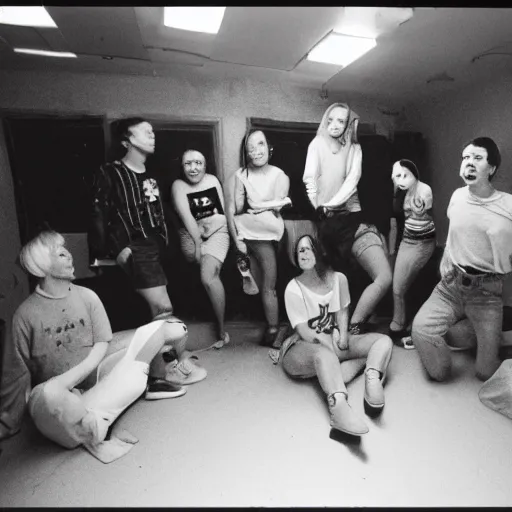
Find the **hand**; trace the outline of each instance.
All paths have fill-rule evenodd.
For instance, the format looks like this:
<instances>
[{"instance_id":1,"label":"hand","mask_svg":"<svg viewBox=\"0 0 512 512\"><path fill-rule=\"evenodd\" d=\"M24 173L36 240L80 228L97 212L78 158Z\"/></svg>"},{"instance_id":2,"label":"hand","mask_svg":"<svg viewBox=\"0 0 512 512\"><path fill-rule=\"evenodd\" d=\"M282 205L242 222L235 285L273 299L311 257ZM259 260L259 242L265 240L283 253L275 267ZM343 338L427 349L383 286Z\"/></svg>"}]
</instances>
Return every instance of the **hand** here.
<instances>
[{"instance_id":1,"label":"hand","mask_svg":"<svg viewBox=\"0 0 512 512\"><path fill-rule=\"evenodd\" d=\"M333 330L332 337L333 335L333 341L335 344L341 351L348 350L348 339L346 336L344 341L342 343L341 335L339 330L336 326Z\"/></svg>"},{"instance_id":2,"label":"hand","mask_svg":"<svg viewBox=\"0 0 512 512\"><path fill-rule=\"evenodd\" d=\"M245 254L247 254L247 246L244 241L238 240L236 243L237 250L242 253Z\"/></svg>"}]
</instances>

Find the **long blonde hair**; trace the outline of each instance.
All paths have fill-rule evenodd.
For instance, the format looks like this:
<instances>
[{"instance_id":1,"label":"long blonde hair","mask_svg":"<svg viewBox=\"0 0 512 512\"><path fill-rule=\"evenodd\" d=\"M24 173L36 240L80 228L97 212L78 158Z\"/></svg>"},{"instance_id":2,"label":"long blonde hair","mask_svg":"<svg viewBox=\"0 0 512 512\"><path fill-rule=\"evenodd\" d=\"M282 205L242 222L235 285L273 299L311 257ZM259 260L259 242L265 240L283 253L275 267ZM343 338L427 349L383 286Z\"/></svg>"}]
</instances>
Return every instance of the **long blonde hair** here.
<instances>
[{"instance_id":1,"label":"long blonde hair","mask_svg":"<svg viewBox=\"0 0 512 512\"><path fill-rule=\"evenodd\" d=\"M334 108L339 107L348 110L347 122L344 131L337 140L343 147L347 142L358 143L357 135L357 131L359 120L359 115L354 112L346 103L339 103L334 103L327 108L324 114L317 130L317 135L325 138L330 141L334 139L329 134L327 130L327 124L329 115Z\"/></svg>"}]
</instances>

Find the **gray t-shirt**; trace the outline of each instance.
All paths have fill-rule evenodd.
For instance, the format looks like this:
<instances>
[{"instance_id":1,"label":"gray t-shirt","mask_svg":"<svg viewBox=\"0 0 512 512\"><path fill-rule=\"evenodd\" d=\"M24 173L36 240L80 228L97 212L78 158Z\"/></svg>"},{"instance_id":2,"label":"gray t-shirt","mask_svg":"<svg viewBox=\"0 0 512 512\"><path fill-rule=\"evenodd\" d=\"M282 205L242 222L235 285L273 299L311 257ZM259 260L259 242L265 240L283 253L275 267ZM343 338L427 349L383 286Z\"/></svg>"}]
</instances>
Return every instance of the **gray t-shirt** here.
<instances>
[{"instance_id":1,"label":"gray t-shirt","mask_svg":"<svg viewBox=\"0 0 512 512\"><path fill-rule=\"evenodd\" d=\"M21 420L30 388L53 377L60 375L77 365L87 357L94 344L100 342L111 342L112 332L109 320L103 305L96 293L87 288L70 284L69 292L64 298L55 298L48 296L38 288L20 305L13 317L11 338L6 340L0 395L1 413L5 413L1 419L11 427L17 426ZM95 384L95 371L80 384L80 388L87 389Z\"/></svg>"}]
</instances>

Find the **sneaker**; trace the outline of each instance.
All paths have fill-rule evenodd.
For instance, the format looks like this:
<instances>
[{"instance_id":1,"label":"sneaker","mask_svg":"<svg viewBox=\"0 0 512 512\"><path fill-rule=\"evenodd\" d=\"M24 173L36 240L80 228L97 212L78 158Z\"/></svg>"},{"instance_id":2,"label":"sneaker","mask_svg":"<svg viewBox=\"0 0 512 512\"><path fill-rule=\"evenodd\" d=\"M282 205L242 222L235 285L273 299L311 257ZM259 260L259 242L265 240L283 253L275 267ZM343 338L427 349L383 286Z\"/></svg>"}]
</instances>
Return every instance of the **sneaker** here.
<instances>
[{"instance_id":1,"label":"sneaker","mask_svg":"<svg viewBox=\"0 0 512 512\"><path fill-rule=\"evenodd\" d=\"M222 348L225 344L226 345L230 343L230 337L228 333L226 332L223 337L223 338L218 341L212 345L213 348L218 349Z\"/></svg>"},{"instance_id":2,"label":"sneaker","mask_svg":"<svg viewBox=\"0 0 512 512\"><path fill-rule=\"evenodd\" d=\"M185 359L180 362L176 360L167 365L167 371L165 379L166 381L179 386L192 384L204 380L207 375L207 371L203 367L196 365L189 359Z\"/></svg>"},{"instance_id":3,"label":"sneaker","mask_svg":"<svg viewBox=\"0 0 512 512\"><path fill-rule=\"evenodd\" d=\"M163 379L153 378L148 379L148 386L146 390L144 398L147 400L155 400L180 397L184 395L187 391L185 387L178 386L167 381Z\"/></svg>"},{"instance_id":4,"label":"sneaker","mask_svg":"<svg viewBox=\"0 0 512 512\"><path fill-rule=\"evenodd\" d=\"M259 289L255 280L250 270L250 259L244 255L240 255L237 259L237 266L239 271L242 276L243 284L243 291L248 295L255 295L259 293Z\"/></svg>"},{"instance_id":5,"label":"sneaker","mask_svg":"<svg viewBox=\"0 0 512 512\"><path fill-rule=\"evenodd\" d=\"M330 424L332 428L351 435L358 436L368 433L369 429L365 423L353 410L347 402L347 392L336 392L327 396L330 415Z\"/></svg>"},{"instance_id":6,"label":"sneaker","mask_svg":"<svg viewBox=\"0 0 512 512\"><path fill-rule=\"evenodd\" d=\"M381 373L377 370L372 368L368 368L365 373L365 385L364 398L365 406L369 407L372 412L379 412L383 409L385 402L383 384L383 379L381 379Z\"/></svg>"}]
</instances>

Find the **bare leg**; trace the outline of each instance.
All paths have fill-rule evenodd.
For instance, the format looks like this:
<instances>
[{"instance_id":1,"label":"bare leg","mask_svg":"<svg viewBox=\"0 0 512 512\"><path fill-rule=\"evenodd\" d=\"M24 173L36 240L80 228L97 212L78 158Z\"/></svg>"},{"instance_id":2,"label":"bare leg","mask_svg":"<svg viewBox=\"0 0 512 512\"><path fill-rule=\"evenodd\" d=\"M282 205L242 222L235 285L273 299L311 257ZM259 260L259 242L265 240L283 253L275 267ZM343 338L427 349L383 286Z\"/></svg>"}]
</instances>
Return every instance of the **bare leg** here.
<instances>
[{"instance_id":1,"label":"bare leg","mask_svg":"<svg viewBox=\"0 0 512 512\"><path fill-rule=\"evenodd\" d=\"M166 312L172 313L173 309L170 299L168 295L166 286L162 285L157 287L141 289L136 290L146 301L150 307L152 318L156 316L161 313Z\"/></svg>"},{"instance_id":2,"label":"bare leg","mask_svg":"<svg viewBox=\"0 0 512 512\"><path fill-rule=\"evenodd\" d=\"M277 330L279 319L278 302L275 288L277 277L277 262L276 253L272 242L268 241L248 241L249 248L257 262L262 274L260 290L261 291L264 312L269 328Z\"/></svg>"},{"instance_id":3,"label":"bare leg","mask_svg":"<svg viewBox=\"0 0 512 512\"><path fill-rule=\"evenodd\" d=\"M392 281L392 275L389 263L385 253L381 246L375 245L369 247L359 256L358 261L371 278L373 282L364 290L358 302L354 311L350 323L356 323L363 322L369 317L389 288Z\"/></svg>"},{"instance_id":4,"label":"bare leg","mask_svg":"<svg viewBox=\"0 0 512 512\"><path fill-rule=\"evenodd\" d=\"M225 304L225 292L224 287L220 278L220 272L222 264L218 259L210 255L204 255L201 259L200 267L202 284L203 284L212 304L217 321L218 333L218 339L220 340L224 338L225 333L224 326Z\"/></svg>"}]
</instances>

